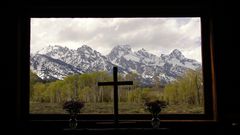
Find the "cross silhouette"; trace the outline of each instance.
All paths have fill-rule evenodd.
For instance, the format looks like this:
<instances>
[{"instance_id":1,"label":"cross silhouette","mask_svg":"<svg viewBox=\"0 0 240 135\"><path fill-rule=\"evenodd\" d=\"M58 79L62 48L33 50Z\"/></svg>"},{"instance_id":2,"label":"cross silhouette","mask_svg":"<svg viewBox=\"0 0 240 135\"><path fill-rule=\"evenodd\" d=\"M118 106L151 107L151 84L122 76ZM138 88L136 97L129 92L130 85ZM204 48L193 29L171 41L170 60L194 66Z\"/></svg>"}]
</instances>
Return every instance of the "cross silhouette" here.
<instances>
[{"instance_id":1,"label":"cross silhouette","mask_svg":"<svg viewBox=\"0 0 240 135\"><path fill-rule=\"evenodd\" d=\"M118 69L117 67L113 67L113 82L98 82L98 86L114 86L114 122L117 127L118 123L118 85L133 85L133 81L118 81L118 77L117 75Z\"/></svg>"}]
</instances>

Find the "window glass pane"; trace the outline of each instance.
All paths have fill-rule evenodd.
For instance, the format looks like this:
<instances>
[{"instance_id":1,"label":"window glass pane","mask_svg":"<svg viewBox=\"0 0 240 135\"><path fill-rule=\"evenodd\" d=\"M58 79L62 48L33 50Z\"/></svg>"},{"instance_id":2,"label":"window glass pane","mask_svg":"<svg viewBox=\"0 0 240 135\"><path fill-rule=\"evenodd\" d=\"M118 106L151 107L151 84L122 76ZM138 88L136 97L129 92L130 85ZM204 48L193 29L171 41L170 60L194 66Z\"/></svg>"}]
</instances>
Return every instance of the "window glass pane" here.
<instances>
[{"instance_id":1,"label":"window glass pane","mask_svg":"<svg viewBox=\"0 0 240 135\"><path fill-rule=\"evenodd\" d=\"M58 114L67 113L62 109L63 103L72 99L77 99L86 103L80 113L93 114L113 114L113 86L97 86L98 82L113 82L112 70L113 66L118 66L118 81L133 81L133 85L127 86L118 86L118 94L119 114L143 114L150 113L145 110L144 104L149 101L156 100L162 100L167 103L167 107L161 113L176 114L195 114L204 113L203 79L202 70L201 33L201 22L200 17L183 17L171 18L31 18L30 73L30 113L37 114Z\"/></svg>"},{"instance_id":2,"label":"window glass pane","mask_svg":"<svg viewBox=\"0 0 240 135\"><path fill-rule=\"evenodd\" d=\"M78 94L83 96L83 101L86 102L85 108L83 109L82 113L89 114L113 114L114 107L113 106L113 88L109 86L104 86L104 87L97 89L99 90L95 93L86 93ZM86 97L92 94L92 97L88 97L93 100L86 101L88 100L85 99L84 101L84 97Z\"/></svg>"}]
</instances>

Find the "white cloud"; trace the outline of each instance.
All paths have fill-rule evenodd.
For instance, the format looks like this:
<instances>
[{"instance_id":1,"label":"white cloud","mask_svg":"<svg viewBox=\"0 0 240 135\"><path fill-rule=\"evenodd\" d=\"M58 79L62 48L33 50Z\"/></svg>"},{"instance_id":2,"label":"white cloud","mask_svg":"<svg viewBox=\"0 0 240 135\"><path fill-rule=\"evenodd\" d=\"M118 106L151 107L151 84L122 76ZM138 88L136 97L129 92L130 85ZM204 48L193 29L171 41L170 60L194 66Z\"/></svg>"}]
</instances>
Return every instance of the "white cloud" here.
<instances>
[{"instance_id":1,"label":"white cloud","mask_svg":"<svg viewBox=\"0 0 240 135\"><path fill-rule=\"evenodd\" d=\"M79 47L84 44L86 44L90 46L96 50L104 54L109 53L112 48L117 45L122 44L128 44L132 46L133 50L137 50L143 48L155 54L159 55L162 53L170 53L173 49L177 49L181 50L186 57L197 59L199 61L201 61L201 47L200 18L31 18L31 51L34 52L43 48L49 45L54 45L56 44L69 47L75 49Z\"/></svg>"}]
</instances>

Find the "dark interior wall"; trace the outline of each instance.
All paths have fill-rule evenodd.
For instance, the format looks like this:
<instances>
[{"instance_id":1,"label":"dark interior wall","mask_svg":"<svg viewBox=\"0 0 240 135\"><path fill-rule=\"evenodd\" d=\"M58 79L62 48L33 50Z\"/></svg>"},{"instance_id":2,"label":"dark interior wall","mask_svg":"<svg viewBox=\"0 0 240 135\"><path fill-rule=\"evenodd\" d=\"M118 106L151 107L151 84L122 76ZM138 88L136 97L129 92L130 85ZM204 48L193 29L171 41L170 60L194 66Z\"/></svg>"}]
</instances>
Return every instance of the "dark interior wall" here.
<instances>
[{"instance_id":1,"label":"dark interior wall","mask_svg":"<svg viewBox=\"0 0 240 135\"><path fill-rule=\"evenodd\" d=\"M2 12L3 14L1 24L2 22L2 29L1 34L3 38L1 53L2 62L1 67L4 80L1 89L3 92L1 98L3 105L3 116L11 116L9 117L5 117L8 124L17 123L14 125L19 126L19 121L21 109L20 104L21 91L17 91L19 87L19 83L23 80L19 79L18 75L20 71L18 67L24 60L19 58L18 52L22 46L18 46L21 41L20 35L22 34L20 30L22 16L29 13L28 7L35 9L43 7L46 9L49 7L64 8L69 8L69 10L77 9L80 7L93 7L94 10L99 8L104 9L109 8L117 14L122 14L118 9L122 9L124 11L127 7L139 9L139 7L145 9L145 10L154 8L152 14L155 14L154 10L169 9L172 7L194 10L198 8L205 7L205 12L212 17L213 31L214 54L216 75L217 101L219 122L227 126L231 126L232 122L240 122L240 113L239 109L240 107L238 82L239 73L238 70L238 45L234 43L233 26L233 20L232 16L236 13L231 8L231 2L221 1L200 1L192 2L185 0L175 2L171 1L162 3L156 2L140 2L132 3L120 1L112 3L104 2L86 3L88 2L72 2L42 1L27 1L19 3L9 2L3 5ZM138 14L143 15L145 11L136 11L136 15ZM87 12L90 14L98 11L95 10ZM41 11L45 13L48 11ZM69 11L65 10L67 14Z\"/></svg>"},{"instance_id":2,"label":"dark interior wall","mask_svg":"<svg viewBox=\"0 0 240 135\"><path fill-rule=\"evenodd\" d=\"M240 106L238 82L238 78L239 74L238 69L238 61L239 56L238 51L236 44L236 35L233 33L236 33L236 26L233 25L234 14L236 14L233 7L230 2L222 1L214 3L212 10L213 20L213 38L215 54L215 63L217 90L218 105L219 113L218 111L220 121L224 122L228 122L229 125L232 122L240 122L240 110L239 106Z\"/></svg>"}]
</instances>

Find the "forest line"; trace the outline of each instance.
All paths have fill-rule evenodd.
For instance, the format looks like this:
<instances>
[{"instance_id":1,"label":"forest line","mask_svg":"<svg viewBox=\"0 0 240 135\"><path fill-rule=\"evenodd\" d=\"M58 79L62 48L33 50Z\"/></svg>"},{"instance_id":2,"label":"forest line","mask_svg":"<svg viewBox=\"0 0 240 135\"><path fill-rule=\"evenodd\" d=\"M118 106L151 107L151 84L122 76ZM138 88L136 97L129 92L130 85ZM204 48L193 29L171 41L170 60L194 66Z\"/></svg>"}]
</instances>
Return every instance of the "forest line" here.
<instances>
[{"instance_id":1,"label":"forest line","mask_svg":"<svg viewBox=\"0 0 240 135\"><path fill-rule=\"evenodd\" d=\"M43 82L37 75L30 71L30 103L53 103L62 104L66 101L76 98L88 104L92 104L105 103L113 102L113 86L97 86L97 82L103 82L112 81L112 75L104 71L99 72L94 72L90 73L69 75L62 80L58 80L50 82ZM181 77L163 87L158 79L154 77L154 85L147 87L142 87L139 81L137 73L130 73L125 76L121 75L118 75L119 80L123 81L128 80L133 81L133 85L129 86L121 86L118 88L119 102L127 104L137 104L141 105L150 100L162 100L166 101L169 107L173 106L184 105L197 106L195 107L203 106L204 103L203 84L202 72L200 71L189 70Z\"/></svg>"}]
</instances>

